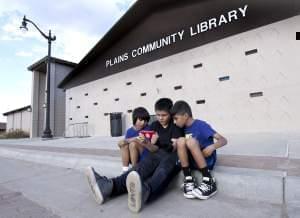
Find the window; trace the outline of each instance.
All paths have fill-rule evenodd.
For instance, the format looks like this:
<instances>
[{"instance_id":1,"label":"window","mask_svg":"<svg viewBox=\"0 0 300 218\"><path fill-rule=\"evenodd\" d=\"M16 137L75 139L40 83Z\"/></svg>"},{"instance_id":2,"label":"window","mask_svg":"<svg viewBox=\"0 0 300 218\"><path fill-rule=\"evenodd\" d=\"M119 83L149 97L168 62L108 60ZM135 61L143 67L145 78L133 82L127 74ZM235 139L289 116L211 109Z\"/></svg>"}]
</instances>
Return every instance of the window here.
<instances>
[{"instance_id":1,"label":"window","mask_svg":"<svg viewBox=\"0 0 300 218\"><path fill-rule=\"evenodd\" d=\"M94 102L93 105L96 106L98 105L98 102Z\"/></svg>"},{"instance_id":2,"label":"window","mask_svg":"<svg viewBox=\"0 0 300 218\"><path fill-rule=\"evenodd\" d=\"M251 55L257 53L258 53L258 49L252 49L254 50L249 50L245 52L245 54L246 56Z\"/></svg>"},{"instance_id":3,"label":"window","mask_svg":"<svg viewBox=\"0 0 300 218\"><path fill-rule=\"evenodd\" d=\"M193 66L195 68L199 68L203 66L203 65L204 64L200 63Z\"/></svg>"},{"instance_id":4,"label":"window","mask_svg":"<svg viewBox=\"0 0 300 218\"><path fill-rule=\"evenodd\" d=\"M219 77L219 80L220 82L229 80L230 78L230 76L225 76L223 77Z\"/></svg>"},{"instance_id":5,"label":"window","mask_svg":"<svg viewBox=\"0 0 300 218\"><path fill-rule=\"evenodd\" d=\"M132 82L127 82L126 84L127 86L132 85Z\"/></svg>"},{"instance_id":6,"label":"window","mask_svg":"<svg viewBox=\"0 0 300 218\"><path fill-rule=\"evenodd\" d=\"M69 100L72 100L72 97L70 97Z\"/></svg>"},{"instance_id":7,"label":"window","mask_svg":"<svg viewBox=\"0 0 300 218\"><path fill-rule=\"evenodd\" d=\"M133 110L130 109L126 111L129 113L132 113Z\"/></svg>"},{"instance_id":8,"label":"window","mask_svg":"<svg viewBox=\"0 0 300 218\"><path fill-rule=\"evenodd\" d=\"M118 98L113 99L117 102L118 100L119 102L119 98Z\"/></svg>"},{"instance_id":9,"label":"window","mask_svg":"<svg viewBox=\"0 0 300 218\"><path fill-rule=\"evenodd\" d=\"M85 96L88 96L88 93L85 93Z\"/></svg>"},{"instance_id":10,"label":"window","mask_svg":"<svg viewBox=\"0 0 300 218\"><path fill-rule=\"evenodd\" d=\"M77 109L81 108L79 107L81 106L77 106Z\"/></svg>"},{"instance_id":11,"label":"window","mask_svg":"<svg viewBox=\"0 0 300 218\"><path fill-rule=\"evenodd\" d=\"M108 88L104 88L103 91L108 91Z\"/></svg>"},{"instance_id":12,"label":"window","mask_svg":"<svg viewBox=\"0 0 300 218\"><path fill-rule=\"evenodd\" d=\"M69 120L72 120L72 118L69 118Z\"/></svg>"},{"instance_id":13,"label":"window","mask_svg":"<svg viewBox=\"0 0 300 218\"><path fill-rule=\"evenodd\" d=\"M86 118L88 118L87 114L85 117Z\"/></svg>"},{"instance_id":14,"label":"window","mask_svg":"<svg viewBox=\"0 0 300 218\"><path fill-rule=\"evenodd\" d=\"M179 86L175 86L174 89L177 90L182 89L182 86L180 84Z\"/></svg>"},{"instance_id":15,"label":"window","mask_svg":"<svg viewBox=\"0 0 300 218\"><path fill-rule=\"evenodd\" d=\"M159 74L155 75L155 78L161 78L162 76L162 74Z\"/></svg>"},{"instance_id":16,"label":"window","mask_svg":"<svg viewBox=\"0 0 300 218\"><path fill-rule=\"evenodd\" d=\"M198 101L197 99L196 104L205 104L206 101L203 99L199 100Z\"/></svg>"},{"instance_id":17,"label":"window","mask_svg":"<svg viewBox=\"0 0 300 218\"><path fill-rule=\"evenodd\" d=\"M142 93L139 95L144 96L148 95L146 94L148 93Z\"/></svg>"},{"instance_id":18,"label":"window","mask_svg":"<svg viewBox=\"0 0 300 218\"><path fill-rule=\"evenodd\" d=\"M110 114L108 113L104 113L104 116L108 116Z\"/></svg>"},{"instance_id":19,"label":"window","mask_svg":"<svg viewBox=\"0 0 300 218\"><path fill-rule=\"evenodd\" d=\"M263 92L252 92L254 93L250 93L250 97L252 98L255 97L259 97L263 96Z\"/></svg>"}]
</instances>

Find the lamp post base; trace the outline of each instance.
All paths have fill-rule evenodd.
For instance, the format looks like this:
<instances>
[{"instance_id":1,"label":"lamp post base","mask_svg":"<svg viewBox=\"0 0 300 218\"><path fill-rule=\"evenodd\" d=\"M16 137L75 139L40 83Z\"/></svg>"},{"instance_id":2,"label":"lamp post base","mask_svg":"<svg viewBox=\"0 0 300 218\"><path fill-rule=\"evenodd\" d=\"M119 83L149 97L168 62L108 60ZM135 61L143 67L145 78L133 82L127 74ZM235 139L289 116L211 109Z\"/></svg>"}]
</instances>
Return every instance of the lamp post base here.
<instances>
[{"instance_id":1,"label":"lamp post base","mask_svg":"<svg viewBox=\"0 0 300 218\"><path fill-rule=\"evenodd\" d=\"M51 134L51 130L47 131L46 129L43 133L42 139L43 138L53 138L53 135Z\"/></svg>"}]
</instances>

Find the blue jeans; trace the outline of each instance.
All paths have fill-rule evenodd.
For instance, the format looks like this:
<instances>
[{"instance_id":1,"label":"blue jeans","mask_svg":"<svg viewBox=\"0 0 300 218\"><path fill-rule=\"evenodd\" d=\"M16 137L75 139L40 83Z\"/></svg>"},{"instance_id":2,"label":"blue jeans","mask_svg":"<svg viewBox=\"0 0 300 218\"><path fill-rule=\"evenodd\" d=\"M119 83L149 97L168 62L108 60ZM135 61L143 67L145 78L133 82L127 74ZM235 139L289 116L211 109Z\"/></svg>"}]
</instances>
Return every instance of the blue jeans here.
<instances>
[{"instance_id":1,"label":"blue jeans","mask_svg":"<svg viewBox=\"0 0 300 218\"><path fill-rule=\"evenodd\" d=\"M158 151L153 153L149 152L147 156L134 167L129 171L124 173L118 177L112 178L114 186L112 196L117 196L122 194L127 193L126 184L126 180L127 176L132 170L137 171L140 176L142 181L149 187L150 191L150 195L149 200L152 200L159 196L166 188L172 179L177 175L181 168L177 164L178 157L176 152L171 153L160 149Z\"/></svg>"}]
</instances>

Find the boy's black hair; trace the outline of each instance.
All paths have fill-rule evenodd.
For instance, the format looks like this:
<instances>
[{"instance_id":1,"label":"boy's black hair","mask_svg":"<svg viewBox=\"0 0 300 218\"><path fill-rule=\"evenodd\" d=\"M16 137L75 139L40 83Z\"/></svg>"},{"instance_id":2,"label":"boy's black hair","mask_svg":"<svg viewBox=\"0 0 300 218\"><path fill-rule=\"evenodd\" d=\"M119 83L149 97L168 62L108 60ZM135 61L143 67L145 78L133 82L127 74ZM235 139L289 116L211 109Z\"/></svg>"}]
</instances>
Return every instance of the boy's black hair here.
<instances>
[{"instance_id":1,"label":"boy's black hair","mask_svg":"<svg viewBox=\"0 0 300 218\"><path fill-rule=\"evenodd\" d=\"M171 99L167 98L162 98L158 100L157 100L155 104L155 111L165 111L169 113L170 113L171 109L173 105L173 103Z\"/></svg>"},{"instance_id":2,"label":"boy's black hair","mask_svg":"<svg viewBox=\"0 0 300 218\"><path fill-rule=\"evenodd\" d=\"M188 116L192 117L192 112L191 108L187 102L180 100L182 101L179 101L175 102L174 106L172 107L171 112L172 116L176 115L177 114L182 115L186 113L187 115L188 113Z\"/></svg>"},{"instance_id":3,"label":"boy's black hair","mask_svg":"<svg viewBox=\"0 0 300 218\"><path fill-rule=\"evenodd\" d=\"M143 107L137 107L139 108L135 108L133 111L132 116L133 125L135 125L137 120L138 119L143 120L147 122L149 122L150 118L149 112Z\"/></svg>"}]
</instances>

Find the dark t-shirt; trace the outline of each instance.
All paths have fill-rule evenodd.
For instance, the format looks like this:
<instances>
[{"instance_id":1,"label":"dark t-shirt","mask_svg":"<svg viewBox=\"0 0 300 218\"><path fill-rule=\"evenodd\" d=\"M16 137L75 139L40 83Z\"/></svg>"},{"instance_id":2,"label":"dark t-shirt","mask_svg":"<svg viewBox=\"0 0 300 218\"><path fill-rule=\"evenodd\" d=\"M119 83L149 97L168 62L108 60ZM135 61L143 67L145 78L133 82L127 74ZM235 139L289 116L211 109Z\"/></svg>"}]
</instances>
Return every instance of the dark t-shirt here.
<instances>
[{"instance_id":1,"label":"dark t-shirt","mask_svg":"<svg viewBox=\"0 0 300 218\"><path fill-rule=\"evenodd\" d=\"M172 143L171 139L174 138L174 139L185 136L184 135L184 132L182 128L177 127L173 122L172 119L167 127L165 129L158 121L154 121L150 126L150 130L156 131L159 137L158 140L156 144L159 148L166 150L166 151L171 152L173 149Z\"/></svg>"}]
</instances>

